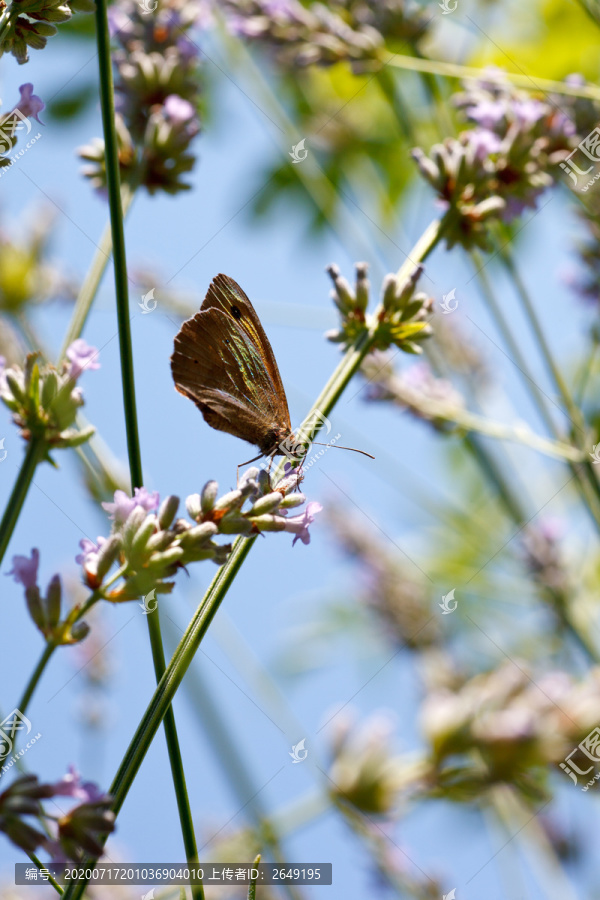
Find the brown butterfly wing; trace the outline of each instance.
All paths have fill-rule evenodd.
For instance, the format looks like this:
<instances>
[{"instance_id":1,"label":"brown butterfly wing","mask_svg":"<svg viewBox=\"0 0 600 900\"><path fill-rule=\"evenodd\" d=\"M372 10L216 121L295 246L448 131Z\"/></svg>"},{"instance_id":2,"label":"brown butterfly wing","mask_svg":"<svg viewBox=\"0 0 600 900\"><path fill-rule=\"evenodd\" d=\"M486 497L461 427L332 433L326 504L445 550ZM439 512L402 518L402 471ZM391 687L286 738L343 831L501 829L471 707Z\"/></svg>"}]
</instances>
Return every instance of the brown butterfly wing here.
<instances>
[{"instance_id":1,"label":"brown butterfly wing","mask_svg":"<svg viewBox=\"0 0 600 900\"><path fill-rule=\"evenodd\" d=\"M261 335L267 340L254 311L246 297L244 307L236 306L242 316L248 316L248 306L259 329L243 329L235 315L219 306L207 304L208 296L201 309L193 318L184 322L176 338L171 364L176 389L195 402L209 425L258 445L264 454L271 452L290 432L289 414L283 387L280 395L265 364L264 346L260 342ZM269 344L268 349L274 364L272 351Z\"/></svg>"},{"instance_id":2,"label":"brown butterfly wing","mask_svg":"<svg viewBox=\"0 0 600 900\"><path fill-rule=\"evenodd\" d=\"M213 279L202 305L201 311L213 308L219 309L232 319L255 346L260 349L262 360L272 382L276 395L284 401L285 407L286 423L291 429L286 395L272 348L253 305L245 293L237 283L227 275L219 274Z\"/></svg>"}]
</instances>

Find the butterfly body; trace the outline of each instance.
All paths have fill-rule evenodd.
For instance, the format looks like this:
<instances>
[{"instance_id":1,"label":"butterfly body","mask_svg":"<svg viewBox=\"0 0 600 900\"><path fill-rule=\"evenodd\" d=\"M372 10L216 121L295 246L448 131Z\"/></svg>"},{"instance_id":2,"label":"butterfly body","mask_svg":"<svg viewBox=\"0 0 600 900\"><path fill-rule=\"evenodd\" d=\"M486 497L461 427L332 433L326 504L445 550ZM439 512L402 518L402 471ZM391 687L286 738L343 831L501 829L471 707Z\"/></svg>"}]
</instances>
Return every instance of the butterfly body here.
<instances>
[{"instance_id":1,"label":"butterfly body","mask_svg":"<svg viewBox=\"0 0 600 900\"><path fill-rule=\"evenodd\" d=\"M251 302L234 280L220 273L212 282L199 312L183 324L175 339L171 367L176 389L195 403L210 426L256 444L262 455L273 456L284 453L280 445L292 436L287 400L273 351Z\"/></svg>"}]
</instances>

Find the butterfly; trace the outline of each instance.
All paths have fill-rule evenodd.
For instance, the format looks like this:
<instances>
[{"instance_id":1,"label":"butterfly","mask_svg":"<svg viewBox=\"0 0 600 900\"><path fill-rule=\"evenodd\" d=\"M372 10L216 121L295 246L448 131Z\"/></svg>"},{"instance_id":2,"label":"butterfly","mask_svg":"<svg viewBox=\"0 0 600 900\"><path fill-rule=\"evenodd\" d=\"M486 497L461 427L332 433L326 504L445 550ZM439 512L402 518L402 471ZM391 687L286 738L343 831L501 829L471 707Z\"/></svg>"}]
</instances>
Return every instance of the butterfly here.
<instances>
[{"instance_id":1,"label":"butterfly","mask_svg":"<svg viewBox=\"0 0 600 900\"><path fill-rule=\"evenodd\" d=\"M256 445L261 452L257 458L287 453L282 447L294 442L286 395L273 351L252 303L237 283L227 275L219 274L213 279L199 312L183 323L174 341L174 351L171 357L171 368L176 390L193 401L200 410L207 424L220 431L226 432Z\"/></svg>"}]
</instances>

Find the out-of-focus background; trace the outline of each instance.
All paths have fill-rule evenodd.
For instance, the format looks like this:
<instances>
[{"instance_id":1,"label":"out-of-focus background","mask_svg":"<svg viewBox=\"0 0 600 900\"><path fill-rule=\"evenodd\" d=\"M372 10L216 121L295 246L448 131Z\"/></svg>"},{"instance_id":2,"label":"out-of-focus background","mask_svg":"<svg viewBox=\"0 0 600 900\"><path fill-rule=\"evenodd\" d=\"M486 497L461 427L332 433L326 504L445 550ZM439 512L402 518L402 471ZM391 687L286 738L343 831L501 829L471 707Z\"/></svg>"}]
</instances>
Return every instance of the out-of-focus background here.
<instances>
[{"instance_id":1,"label":"out-of-focus background","mask_svg":"<svg viewBox=\"0 0 600 900\"><path fill-rule=\"evenodd\" d=\"M446 434L390 404L367 402L364 377L355 378L330 419L340 442L373 453L375 460L331 449L309 471L302 490L325 507L311 529L312 543L293 547L290 534L258 539L177 694L175 710L202 858L225 856L224 845L263 815L274 816L289 862L333 862L334 886L301 888L301 896L365 897L392 891L375 871L368 840L327 801L333 736L350 717L378 741L389 718L391 754L408 760L425 752L420 714L427 678L443 682L447 655L469 674L515 663L543 672L565 666L564 652L516 547L518 529L504 517L459 433ZM351 281L355 261L367 261L375 298L384 275L397 269L438 209L409 156L410 138L385 118L383 84L368 73L353 76L344 64L307 75L314 125L321 91L323 121L339 112L339 159L329 131L305 133L288 79L268 57L244 47L217 27L195 32L202 54L203 130L192 146L197 158L189 192L170 197L139 192L126 223L134 361L145 486L184 498L215 478L224 492L235 485L237 464L252 455L249 446L209 428L193 405L174 391L169 366L173 340L185 311L198 309L211 278L223 271L237 280L252 299L276 353L294 424L299 423L337 363L340 349L323 337L337 322L325 267L334 261ZM599 897L594 842L597 807L554 766L547 774L551 803L530 813L501 819L482 798L409 803L371 827L390 853L386 865L432 892L395 895L468 898ZM1 178L0 227L4 239L25 240L31 228L49 228L48 259L76 286L84 277L107 219L107 203L81 175L75 149L101 133L94 41L65 27L23 68L7 55L0 64L2 107L15 105L19 85L28 80L46 104L40 140ZM57 651L30 707L29 717L42 738L23 761L44 780L55 781L71 763L106 790L154 688L146 618L136 603L102 607L90 619L92 634L83 644ZM426 55L468 65L494 64L516 73L558 80L575 71L597 79L597 27L576 2L463 3L445 17L436 3L423 4L432 22ZM571 383L597 310L572 289L581 265L577 245L586 232L565 184L551 189L519 221L511 247L559 365ZM469 350L479 361L468 376L493 420L544 430L465 253L437 248L420 285L434 299L433 329L457 338L459 362ZM7 555L41 550L41 584L59 571L76 597L82 595L75 558L81 538L108 534L108 518L86 490L74 454L62 452L58 470L39 468ZM519 443L482 438L537 523L551 521L560 532L561 552L589 598L587 628L597 638L597 537L578 504L567 466ZM160 732L143 764L108 845L111 860L181 862L183 852L164 736ZM101 370L84 374L85 414L122 468L126 453L112 270L108 270L84 330L85 340L100 349ZM12 709L43 648L6 559L2 575L1 708ZM553 404L556 394L505 270L489 256L485 271L540 388ZM167 649L172 650L217 568L209 561L180 574L173 594L160 600ZM395 561L389 589L405 593L402 610L436 632L433 652L407 646L377 609L381 558ZM29 324L51 358L59 351L73 305L60 298L28 310ZM425 148L444 135L416 75L389 71L402 85L401 103L413 110ZM0 496L6 502L22 459L23 443L2 406L0 429L7 455L0 467ZM306 185L319 183L324 167L335 199L326 215L308 198ZM10 886L13 863L26 858L4 840L0 842L0 872ZM309 157L294 167L288 153L304 137ZM454 288L459 307L443 317L440 301ZM445 617L438 605L452 588L459 605ZM154 285L157 308L143 315L141 297ZM289 751L303 739L309 755L294 765ZM401 372L422 363L401 353L394 361ZM572 671L583 678L587 664L575 653Z\"/></svg>"}]
</instances>

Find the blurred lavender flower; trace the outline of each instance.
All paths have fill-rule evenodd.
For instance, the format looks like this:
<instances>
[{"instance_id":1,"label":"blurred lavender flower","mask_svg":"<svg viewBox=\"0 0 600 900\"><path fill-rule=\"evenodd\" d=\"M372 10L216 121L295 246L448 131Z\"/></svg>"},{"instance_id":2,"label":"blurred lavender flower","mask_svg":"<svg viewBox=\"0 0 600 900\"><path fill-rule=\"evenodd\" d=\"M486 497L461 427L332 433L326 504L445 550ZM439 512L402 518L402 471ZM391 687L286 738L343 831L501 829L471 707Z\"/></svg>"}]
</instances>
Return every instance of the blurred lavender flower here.
<instances>
[{"instance_id":1,"label":"blurred lavender flower","mask_svg":"<svg viewBox=\"0 0 600 900\"><path fill-rule=\"evenodd\" d=\"M545 796L544 776L547 765L558 764L597 724L597 705L600 699L600 669L594 668L579 684L566 672L554 671L537 676L529 672L527 664L522 660L517 663L510 661L490 672L474 676L455 689L440 686L428 695L422 709L422 727L430 743L432 767L429 792L433 795L457 800L472 799L500 781L512 784L529 799L538 800Z\"/></svg>"},{"instance_id":2,"label":"blurred lavender flower","mask_svg":"<svg viewBox=\"0 0 600 900\"><path fill-rule=\"evenodd\" d=\"M182 179L194 166L194 157L188 152L191 141L200 132L200 121L197 112L200 96L199 67L199 49L187 33L197 26L206 27L210 19L210 6L206 0L164 0L155 14L149 17L135 0L120 0L108 10L111 34L120 45L114 56L116 71L115 85L120 162L122 178L145 186L150 193L160 190L173 194L190 188ZM80 149L80 156L91 164L83 169L96 189L105 187L104 143L97 138L93 143Z\"/></svg>"},{"instance_id":3,"label":"blurred lavender flower","mask_svg":"<svg viewBox=\"0 0 600 900\"><path fill-rule=\"evenodd\" d=\"M328 517L341 548L351 560L359 564L358 598L365 608L373 613L381 625L384 637L398 647L421 651L436 645L440 638L439 618L433 615L431 590L415 580L402 566L395 557L388 553L377 540L369 536L362 524L348 516L347 512L333 509Z\"/></svg>"},{"instance_id":4,"label":"blurred lavender flower","mask_svg":"<svg viewBox=\"0 0 600 900\"><path fill-rule=\"evenodd\" d=\"M66 355L71 364L68 373L72 379L77 380L85 369L92 370L96 370L100 368L100 364L97 360L99 352L96 348L87 344L85 340L78 338L70 344L66 351Z\"/></svg>"},{"instance_id":5,"label":"blurred lavender flower","mask_svg":"<svg viewBox=\"0 0 600 900\"><path fill-rule=\"evenodd\" d=\"M87 853L98 856L104 851L98 837L114 830L114 815L109 808L113 799L90 782L81 783L78 775L71 767L69 774L54 784L41 784L36 775L25 775L15 780L0 796L0 828L14 844L30 854L42 845L57 860L65 859L80 860ZM54 817L46 816L40 801L54 796L69 796L86 800L59 818L55 826ZM38 821L43 820L51 836L33 827L27 822L26 817L35 817Z\"/></svg>"},{"instance_id":6,"label":"blurred lavender flower","mask_svg":"<svg viewBox=\"0 0 600 900\"><path fill-rule=\"evenodd\" d=\"M3 37L0 43L0 56L7 52L12 53L20 65L29 61L28 49L43 49L47 42L47 38L57 33L56 25L67 22L74 12L92 13L94 9L93 0L14 0L9 4L2 3L2 13Z\"/></svg>"},{"instance_id":7,"label":"blurred lavender flower","mask_svg":"<svg viewBox=\"0 0 600 900\"><path fill-rule=\"evenodd\" d=\"M51 785L55 796L66 796L87 802L96 802L103 799L104 795L97 785L93 782L82 782L81 777L74 766L70 765L66 774L58 781Z\"/></svg>"},{"instance_id":8,"label":"blurred lavender flower","mask_svg":"<svg viewBox=\"0 0 600 900\"><path fill-rule=\"evenodd\" d=\"M437 431L446 431L454 427L451 419L456 412L464 410L464 399L448 380L434 376L427 362L417 362L404 371L397 373L390 359L380 351L371 354L365 359L361 371L367 380L367 386L364 394L366 401L386 401L391 402L408 411L417 418L431 423Z\"/></svg>"},{"instance_id":9,"label":"blurred lavender flower","mask_svg":"<svg viewBox=\"0 0 600 900\"><path fill-rule=\"evenodd\" d=\"M367 815L387 816L392 813L396 804L399 790L405 783L403 767L399 759L393 757L389 747L394 723L389 714L379 713L371 716L358 726L353 715L339 715L335 717L330 740L331 744L332 761L329 773L328 785L330 796L336 805L347 805Z\"/></svg>"},{"instance_id":10,"label":"blurred lavender flower","mask_svg":"<svg viewBox=\"0 0 600 900\"><path fill-rule=\"evenodd\" d=\"M38 96L33 94L33 83L25 83L19 87L20 101L8 112L0 115L0 167L11 165L10 158L1 154L9 154L17 141L19 133L24 130L27 132L31 129L31 125L23 120L33 118L42 124L37 116L44 108L44 103Z\"/></svg>"},{"instance_id":11,"label":"blurred lavender flower","mask_svg":"<svg viewBox=\"0 0 600 900\"><path fill-rule=\"evenodd\" d=\"M11 571L5 574L13 577L15 582L22 584L26 588L31 588L37 586L37 580L40 554L38 548L33 548L31 552L31 558L17 555L13 556L12 563L13 567Z\"/></svg>"},{"instance_id":12,"label":"blurred lavender flower","mask_svg":"<svg viewBox=\"0 0 600 900\"><path fill-rule=\"evenodd\" d=\"M230 30L234 33L269 49L279 64L287 68L299 68L314 65L330 65L342 61L349 61L356 72L381 67L380 52L387 45L407 44L414 46L426 30L428 20L418 6L404 0L388 0L384 3L374 0L334 0L326 5L316 1L305 5L296 0L224 0L223 5Z\"/></svg>"},{"instance_id":13,"label":"blurred lavender flower","mask_svg":"<svg viewBox=\"0 0 600 900\"><path fill-rule=\"evenodd\" d=\"M535 98L509 84L500 70L492 70L481 79L467 83L464 91L454 97L455 104L476 127L433 147L428 155L418 148L412 153L422 174L437 192L446 213L444 235L449 247L459 242L467 248L474 246L489 249L488 225L494 218L509 222L528 208L534 208L541 193L555 182L554 166L568 156L578 139L576 105L562 97Z\"/></svg>"}]
</instances>

